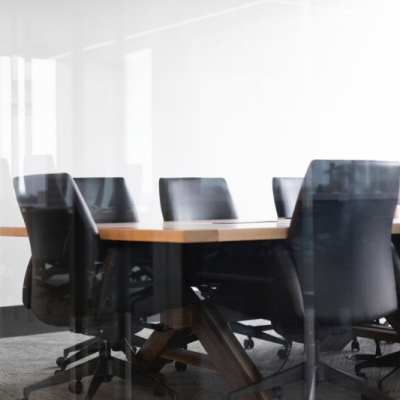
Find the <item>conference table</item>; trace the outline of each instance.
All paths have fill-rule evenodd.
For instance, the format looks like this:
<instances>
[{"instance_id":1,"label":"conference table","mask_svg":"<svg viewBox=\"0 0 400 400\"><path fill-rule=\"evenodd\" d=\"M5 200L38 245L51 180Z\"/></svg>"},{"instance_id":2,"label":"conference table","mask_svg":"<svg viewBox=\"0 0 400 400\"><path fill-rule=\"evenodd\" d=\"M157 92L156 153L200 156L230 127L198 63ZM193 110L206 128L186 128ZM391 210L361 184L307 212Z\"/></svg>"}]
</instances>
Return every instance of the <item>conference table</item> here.
<instances>
[{"instance_id":1,"label":"conference table","mask_svg":"<svg viewBox=\"0 0 400 400\"><path fill-rule=\"evenodd\" d=\"M236 321L240 320L238 315L230 315L228 311L210 301L201 301L193 292L193 301L190 306L181 307L183 292L180 288L185 286L182 273L184 266L183 250L184 246L196 243L217 243L221 242L279 240L287 239L290 220L280 219L276 221L249 221L233 220L213 221L113 223L97 225L101 239L123 242L153 242L153 270L155 301L167 302L169 310L161 314L161 321L172 328L162 332L154 331L138 352L138 357L143 364L155 370L159 370L170 360L219 371L231 392L261 379L260 373L229 327L228 320ZM204 347L206 354L184 349L187 338L192 331ZM0 227L0 236L9 236L22 237L27 236L25 227ZM244 396L243 399L272 399L277 398L272 390ZM400 234L400 218L393 221L392 234Z\"/></svg>"}]
</instances>

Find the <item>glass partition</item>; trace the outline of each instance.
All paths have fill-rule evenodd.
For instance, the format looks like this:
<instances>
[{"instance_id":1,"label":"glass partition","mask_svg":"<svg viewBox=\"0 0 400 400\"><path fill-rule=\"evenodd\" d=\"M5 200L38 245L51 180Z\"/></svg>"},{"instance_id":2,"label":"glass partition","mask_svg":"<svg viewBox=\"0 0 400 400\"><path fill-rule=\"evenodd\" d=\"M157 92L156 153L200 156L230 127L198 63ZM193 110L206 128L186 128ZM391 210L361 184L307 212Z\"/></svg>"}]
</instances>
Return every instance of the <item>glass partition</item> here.
<instances>
[{"instance_id":1,"label":"glass partition","mask_svg":"<svg viewBox=\"0 0 400 400\"><path fill-rule=\"evenodd\" d=\"M395 0L372 1L278 0L229 0L207 1L185 0L80 0L0 0L0 227L23 227L24 223L14 193L13 178L31 174L66 173L75 178L94 177L123 177L142 223L163 224L159 188L159 178L224 178L229 187L238 219L242 222L277 221L272 185L273 177L304 177L311 161L317 159L398 161L400 144L400 73L400 4ZM28 238L11 236L5 232L0 238L0 328L0 340L51 330L51 327L27 328L30 316L22 304L22 294L30 253ZM289 366L292 360L277 357L290 347L254 339L254 350L251 345L252 336L235 332L240 343L246 340L247 353L263 376ZM199 386L187 386L180 398L226 398L233 389L223 379L189 366L186 372ZM190 246L192 254L212 262L202 267L209 273L220 256L228 266L234 262L236 270L249 254L246 245L238 239L226 246ZM160 264L161 257L182 261L187 250L160 246L153 254ZM206 286L194 284L198 298L211 300L222 280L205 280ZM276 242L260 241L250 258L264 261ZM3 389L20 398L22 387L30 382L28 369L25 378ZM178 392L181 383L173 365L167 364L167 379ZM48 336L55 356L49 356L43 368L66 347L58 343L57 336ZM304 388L296 385L286 391L288 398L297 398ZM296 343L291 357L303 358L302 344ZM78 341L73 333L63 332L67 343ZM24 360L35 360L34 343ZM265 346L272 361L267 365L262 350ZM286 229L291 221L280 219L281 226ZM9 341L10 350L19 344ZM375 352L372 341L366 348ZM39 371L33 380L41 378Z\"/></svg>"}]
</instances>

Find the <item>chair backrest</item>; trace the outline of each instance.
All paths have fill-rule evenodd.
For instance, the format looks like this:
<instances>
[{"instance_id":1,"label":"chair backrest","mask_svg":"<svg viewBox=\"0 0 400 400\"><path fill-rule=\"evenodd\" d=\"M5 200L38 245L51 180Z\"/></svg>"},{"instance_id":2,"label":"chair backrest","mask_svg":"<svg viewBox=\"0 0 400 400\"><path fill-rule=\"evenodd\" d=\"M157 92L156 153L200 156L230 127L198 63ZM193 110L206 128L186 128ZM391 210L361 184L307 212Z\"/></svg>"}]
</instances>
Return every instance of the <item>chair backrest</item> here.
<instances>
[{"instance_id":1,"label":"chair backrest","mask_svg":"<svg viewBox=\"0 0 400 400\"><path fill-rule=\"evenodd\" d=\"M274 177L272 181L273 193L275 205L276 210L278 218L291 218L293 214L294 209L300 190L304 178L280 177Z\"/></svg>"},{"instance_id":2,"label":"chair backrest","mask_svg":"<svg viewBox=\"0 0 400 400\"><path fill-rule=\"evenodd\" d=\"M93 218L96 223L138 222L139 218L132 198L126 185L124 178L120 177L86 177L82 178L73 178L80 191L86 203Z\"/></svg>"},{"instance_id":3,"label":"chair backrest","mask_svg":"<svg viewBox=\"0 0 400 400\"><path fill-rule=\"evenodd\" d=\"M313 160L310 165L305 176L290 225L288 243L304 291L315 294L315 316L322 322L326 322L350 325L354 323L365 322L388 314L398 308L391 250L391 232L394 212L397 202L400 175L399 164L394 162L334 160Z\"/></svg>"},{"instance_id":4,"label":"chair backrest","mask_svg":"<svg viewBox=\"0 0 400 400\"><path fill-rule=\"evenodd\" d=\"M85 332L91 319L91 304L93 288L96 273L99 263L102 259L100 240L96 226L84 201L73 179L67 174L42 174L14 178L14 187L20 208L28 233L32 256L32 270L31 309L38 318L45 323L57 326L69 326L70 330Z\"/></svg>"},{"instance_id":5,"label":"chair backrest","mask_svg":"<svg viewBox=\"0 0 400 400\"><path fill-rule=\"evenodd\" d=\"M227 183L224 178L160 178L159 183L159 191L162 214L165 221L192 220L234 219L238 218L234 205Z\"/></svg>"}]
</instances>

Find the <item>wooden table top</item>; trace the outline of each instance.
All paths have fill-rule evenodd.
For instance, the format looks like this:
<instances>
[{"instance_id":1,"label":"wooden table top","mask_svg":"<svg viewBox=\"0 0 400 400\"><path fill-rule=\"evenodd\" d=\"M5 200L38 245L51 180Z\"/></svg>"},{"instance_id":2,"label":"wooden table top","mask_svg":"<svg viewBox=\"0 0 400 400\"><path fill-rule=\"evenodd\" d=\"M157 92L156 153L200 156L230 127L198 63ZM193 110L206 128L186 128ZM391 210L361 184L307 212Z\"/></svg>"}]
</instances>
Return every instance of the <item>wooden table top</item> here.
<instances>
[{"instance_id":1,"label":"wooden table top","mask_svg":"<svg viewBox=\"0 0 400 400\"><path fill-rule=\"evenodd\" d=\"M219 242L228 241L274 239L282 239L287 237L289 224L288 220L268 222L253 222L223 220L219 221L188 221L156 223L134 223L112 224L99 224L98 227L101 238L111 240L139 241L182 243Z\"/></svg>"},{"instance_id":2,"label":"wooden table top","mask_svg":"<svg viewBox=\"0 0 400 400\"><path fill-rule=\"evenodd\" d=\"M106 240L136 241L157 242L182 243L219 242L229 241L252 240L265 240L286 239L288 234L288 229L291 221L283 219L276 221L243 221L239 220L199 221L161 222L115 223L97 225L101 239ZM25 227L0 227L0 236L26 237L27 233ZM393 219L392 234L400 234L400 219Z\"/></svg>"},{"instance_id":3,"label":"wooden table top","mask_svg":"<svg viewBox=\"0 0 400 400\"><path fill-rule=\"evenodd\" d=\"M1 226L0 229L0 236L4 236L21 237L27 237L27 232L25 227L19 227L5 226Z\"/></svg>"}]
</instances>

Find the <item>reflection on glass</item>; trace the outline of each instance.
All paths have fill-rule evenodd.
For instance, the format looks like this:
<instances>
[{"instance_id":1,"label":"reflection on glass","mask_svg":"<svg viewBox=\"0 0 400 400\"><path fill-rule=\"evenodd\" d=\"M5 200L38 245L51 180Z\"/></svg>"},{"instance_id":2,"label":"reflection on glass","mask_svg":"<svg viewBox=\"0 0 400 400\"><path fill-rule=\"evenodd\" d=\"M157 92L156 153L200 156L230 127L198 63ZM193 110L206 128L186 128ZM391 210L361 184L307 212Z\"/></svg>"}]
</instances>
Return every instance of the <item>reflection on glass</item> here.
<instances>
[{"instance_id":1,"label":"reflection on glass","mask_svg":"<svg viewBox=\"0 0 400 400\"><path fill-rule=\"evenodd\" d=\"M143 179L142 184L143 194L148 195L152 193L153 168L153 141L152 120L153 116L152 109L152 92L153 88L152 79L152 54L151 49L147 49L128 54L125 57L126 84L125 89L126 102L125 107L126 112L125 129L125 138L126 142L125 153L126 164L140 164L142 169Z\"/></svg>"}]
</instances>

